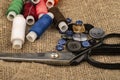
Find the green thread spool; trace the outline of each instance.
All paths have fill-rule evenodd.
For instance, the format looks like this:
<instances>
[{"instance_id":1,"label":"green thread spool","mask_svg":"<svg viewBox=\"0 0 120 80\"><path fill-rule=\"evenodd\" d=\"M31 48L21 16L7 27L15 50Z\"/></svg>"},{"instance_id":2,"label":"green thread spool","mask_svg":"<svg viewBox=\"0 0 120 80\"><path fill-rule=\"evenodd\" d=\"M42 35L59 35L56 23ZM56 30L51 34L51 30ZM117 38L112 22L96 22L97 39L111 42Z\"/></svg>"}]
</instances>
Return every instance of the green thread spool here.
<instances>
[{"instance_id":1,"label":"green thread spool","mask_svg":"<svg viewBox=\"0 0 120 80\"><path fill-rule=\"evenodd\" d=\"M13 0L8 9L6 15L7 15L7 19L11 21L13 21L13 20L16 15L20 14L23 8L24 3L23 0Z\"/></svg>"}]
</instances>

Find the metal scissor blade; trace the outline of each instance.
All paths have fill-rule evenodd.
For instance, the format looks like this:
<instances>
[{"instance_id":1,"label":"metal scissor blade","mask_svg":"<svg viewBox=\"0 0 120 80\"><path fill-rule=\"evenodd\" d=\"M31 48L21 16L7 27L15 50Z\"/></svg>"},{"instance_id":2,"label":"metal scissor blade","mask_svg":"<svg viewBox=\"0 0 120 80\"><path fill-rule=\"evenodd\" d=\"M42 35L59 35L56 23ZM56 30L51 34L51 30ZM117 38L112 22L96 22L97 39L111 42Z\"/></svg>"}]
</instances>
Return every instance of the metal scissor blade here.
<instances>
[{"instance_id":1,"label":"metal scissor blade","mask_svg":"<svg viewBox=\"0 0 120 80\"><path fill-rule=\"evenodd\" d=\"M49 52L47 53L0 53L0 60L8 61L13 62L31 62L42 63L52 65L71 65L69 63L72 58L76 56L72 53L68 52L60 52L62 53L58 52L60 53Z\"/></svg>"}]
</instances>

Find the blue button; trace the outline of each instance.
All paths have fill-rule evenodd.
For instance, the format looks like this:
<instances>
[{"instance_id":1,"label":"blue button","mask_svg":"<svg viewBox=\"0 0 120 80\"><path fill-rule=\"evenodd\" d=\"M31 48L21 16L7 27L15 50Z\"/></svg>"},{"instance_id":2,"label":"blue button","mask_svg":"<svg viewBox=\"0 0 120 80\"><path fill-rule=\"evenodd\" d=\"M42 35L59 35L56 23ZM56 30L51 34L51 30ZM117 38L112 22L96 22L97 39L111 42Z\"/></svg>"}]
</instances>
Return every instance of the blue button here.
<instances>
[{"instance_id":1,"label":"blue button","mask_svg":"<svg viewBox=\"0 0 120 80\"><path fill-rule=\"evenodd\" d=\"M63 45L67 44L66 43L66 40L64 39L60 39L58 42L58 44Z\"/></svg>"},{"instance_id":2,"label":"blue button","mask_svg":"<svg viewBox=\"0 0 120 80\"><path fill-rule=\"evenodd\" d=\"M73 31L69 30L67 30L66 33L66 35L71 36L73 35Z\"/></svg>"},{"instance_id":3,"label":"blue button","mask_svg":"<svg viewBox=\"0 0 120 80\"><path fill-rule=\"evenodd\" d=\"M90 47L90 43L87 41L83 41L82 44L83 47L85 48Z\"/></svg>"},{"instance_id":4,"label":"blue button","mask_svg":"<svg viewBox=\"0 0 120 80\"><path fill-rule=\"evenodd\" d=\"M83 21L79 20L78 21L77 19L76 24L81 25L83 24Z\"/></svg>"},{"instance_id":5,"label":"blue button","mask_svg":"<svg viewBox=\"0 0 120 80\"><path fill-rule=\"evenodd\" d=\"M66 21L69 23L73 22L72 21L72 19L70 18L66 18Z\"/></svg>"},{"instance_id":6,"label":"blue button","mask_svg":"<svg viewBox=\"0 0 120 80\"><path fill-rule=\"evenodd\" d=\"M56 50L58 51L60 51L64 50L64 46L59 44L56 46Z\"/></svg>"}]
</instances>

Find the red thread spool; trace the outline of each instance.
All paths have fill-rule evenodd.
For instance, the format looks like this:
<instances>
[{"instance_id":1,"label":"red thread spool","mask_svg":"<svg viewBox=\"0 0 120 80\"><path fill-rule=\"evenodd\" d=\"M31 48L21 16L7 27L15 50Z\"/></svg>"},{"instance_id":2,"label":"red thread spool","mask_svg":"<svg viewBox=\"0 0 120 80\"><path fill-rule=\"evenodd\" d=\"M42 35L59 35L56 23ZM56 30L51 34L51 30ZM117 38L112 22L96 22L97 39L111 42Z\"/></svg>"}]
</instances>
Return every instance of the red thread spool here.
<instances>
[{"instance_id":1,"label":"red thread spool","mask_svg":"<svg viewBox=\"0 0 120 80\"><path fill-rule=\"evenodd\" d=\"M46 6L45 0L41 0L36 6L36 12L39 19L42 15L43 15L49 12L48 11L48 10Z\"/></svg>"},{"instance_id":2,"label":"red thread spool","mask_svg":"<svg viewBox=\"0 0 120 80\"><path fill-rule=\"evenodd\" d=\"M33 25L35 22L36 19L37 21L37 17L35 7L32 3L28 1L28 3L27 1L24 5L24 13L23 11L24 16L26 19L27 24L29 25Z\"/></svg>"}]
</instances>

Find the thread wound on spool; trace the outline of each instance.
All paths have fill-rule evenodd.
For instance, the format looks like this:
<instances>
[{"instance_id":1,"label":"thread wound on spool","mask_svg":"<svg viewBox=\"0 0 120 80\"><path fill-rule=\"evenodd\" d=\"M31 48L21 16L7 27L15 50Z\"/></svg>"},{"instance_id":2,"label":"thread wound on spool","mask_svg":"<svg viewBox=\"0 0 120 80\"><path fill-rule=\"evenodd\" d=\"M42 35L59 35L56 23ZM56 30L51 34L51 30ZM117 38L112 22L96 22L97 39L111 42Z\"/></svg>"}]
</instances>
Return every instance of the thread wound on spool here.
<instances>
[{"instance_id":1,"label":"thread wound on spool","mask_svg":"<svg viewBox=\"0 0 120 80\"><path fill-rule=\"evenodd\" d=\"M11 38L11 41L13 45L13 48L16 49L21 49L22 47L23 42L24 43L25 36L26 22L23 16L22 15L18 15L14 18L12 28Z\"/></svg>"},{"instance_id":2,"label":"thread wound on spool","mask_svg":"<svg viewBox=\"0 0 120 80\"><path fill-rule=\"evenodd\" d=\"M42 0L31 0L32 3L37 4Z\"/></svg>"},{"instance_id":3,"label":"thread wound on spool","mask_svg":"<svg viewBox=\"0 0 120 80\"><path fill-rule=\"evenodd\" d=\"M24 13L23 11L24 16L26 19L28 25L32 25L36 22L34 21L38 19L37 18L35 7L30 1L29 1L25 3L24 6Z\"/></svg>"},{"instance_id":4,"label":"thread wound on spool","mask_svg":"<svg viewBox=\"0 0 120 80\"><path fill-rule=\"evenodd\" d=\"M23 8L23 4L24 4L23 0L13 0L8 9L6 13L8 20L13 21L14 17L18 14L20 14Z\"/></svg>"},{"instance_id":5,"label":"thread wound on spool","mask_svg":"<svg viewBox=\"0 0 120 80\"><path fill-rule=\"evenodd\" d=\"M55 5L57 5L59 1L60 0L53 0L55 1Z\"/></svg>"},{"instance_id":6,"label":"thread wound on spool","mask_svg":"<svg viewBox=\"0 0 120 80\"><path fill-rule=\"evenodd\" d=\"M54 23L58 30L59 28L59 31L61 27L65 27L68 28L67 23L65 18L58 8L57 7L53 7L49 9L49 12L53 13L55 17L54 19ZM65 26L61 25L63 26L59 26L59 24L62 22L64 22ZM64 30L60 31L63 32L64 32Z\"/></svg>"},{"instance_id":7,"label":"thread wound on spool","mask_svg":"<svg viewBox=\"0 0 120 80\"><path fill-rule=\"evenodd\" d=\"M47 0L46 5L48 8L52 8L54 6L55 2L54 0Z\"/></svg>"},{"instance_id":8,"label":"thread wound on spool","mask_svg":"<svg viewBox=\"0 0 120 80\"><path fill-rule=\"evenodd\" d=\"M47 29L52 23L54 16L52 13L49 13L44 15L31 27L31 28L27 36L25 37L31 42L33 42L42 35L45 31L46 29L47 31ZM37 36L36 37L36 35L37 35Z\"/></svg>"},{"instance_id":9,"label":"thread wound on spool","mask_svg":"<svg viewBox=\"0 0 120 80\"><path fill-rule=\"evenodd\" d=\"M41 14L44 14L48 13L48 9L47 8L44 0L40 0L40 1L36 6L36 12L39 19L41 16ZM40 16L40 17L39 18L39 16Z\"/></svg>"}]
</instances>

